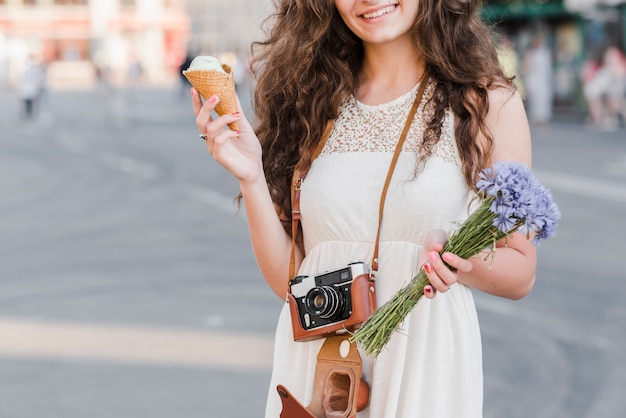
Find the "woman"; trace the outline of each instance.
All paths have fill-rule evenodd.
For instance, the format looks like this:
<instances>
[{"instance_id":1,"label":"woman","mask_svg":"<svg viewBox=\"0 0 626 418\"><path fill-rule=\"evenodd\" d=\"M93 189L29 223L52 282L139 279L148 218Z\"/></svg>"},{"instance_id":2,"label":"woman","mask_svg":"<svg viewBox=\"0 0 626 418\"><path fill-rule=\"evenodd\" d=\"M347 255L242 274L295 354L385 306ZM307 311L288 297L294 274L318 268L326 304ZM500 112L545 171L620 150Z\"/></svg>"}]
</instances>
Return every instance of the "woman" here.
<instances>
[{"instance_id":1,"label":"woman","mask_svg":"<svg viewBox=\"0 0 626 418\"><path fill-rule=\"evenodd\" d=\"M552 65L552 54L546 43L542 33L538 33L534 37L529 48L524 57L523 64L524 80L526 88L530 119L531 123L540 126L547 126L552 118L553 88L554 83Z\"/></svg>"},{"instance_id":2,"label":"woman","mask_svg":"<svg viewBox=\"0 0 626 418\"><path fill-rule=\"evenodd\" d=\"M620 118L626 123L626 59L619 48L610 45L602 55L602 60L589 60L583 68L581 72L583 83L583 92L589 111L592 127L607 131L614 131L619 128ZM597 62L601 61L601 65Z\"/></svg>"},{"instance_id":3,"label":"woman","mask_svg":"<svg viewBox=\"0 0 626 418\"><path fill-rule=\"evenodd\" d=\"M471 288L516 300L529 293L534 283L535 251L527 239L519 234L500 244L493 262L480 257L465 260L451 253L438 254L446 237L440 230L449 230L468 215L478 171L498 160L513 160L531 164L530 135L522 101L498 66L497 56L489 34L479 19L475 0L281 0L268 39L257 46L256 62L262 69L255 91L257 123L254 131L240 111L214 119L209 117L218 99L215 95L203 104L196 90L191 91L198 129L206 136L209 153L238 179L247 213L253 247L262 274L278 297L284 299L288 289L291 238L284 221L290 217L290 181L296 163L309 160L329 121L335 122L321 154L314 160L302 185L301 202L303 245L297 249L297 274L310 275L342 267L354 260L371 260L374 245L380 195L392 154L420 83L428 84L391 181L383 215L377 285L378 305L383 304L422 267L427 271L430 282L425 295L378 358L364 358L363 375L371 388L369 406L358 417L480 417L482 413L482 358L480 334ZM265 417L278 417L282 406L274 387L284 384L305 405L310 401L317 353L323 341L294 342L288 309L285 305L277 326L274 367ZM239 119L241 131L229 131L225 126Z\"/></svg>"}]
</instances>

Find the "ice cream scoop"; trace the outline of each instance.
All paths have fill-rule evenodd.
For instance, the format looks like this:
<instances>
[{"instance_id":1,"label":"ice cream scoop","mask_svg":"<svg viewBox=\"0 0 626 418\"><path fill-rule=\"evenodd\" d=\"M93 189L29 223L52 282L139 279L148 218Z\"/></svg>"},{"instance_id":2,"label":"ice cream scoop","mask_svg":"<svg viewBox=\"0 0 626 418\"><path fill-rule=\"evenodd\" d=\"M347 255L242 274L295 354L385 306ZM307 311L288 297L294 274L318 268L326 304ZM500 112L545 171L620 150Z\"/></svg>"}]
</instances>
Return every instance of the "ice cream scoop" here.
<instances>
[{"instance_id":1,"label":"ice cream scoop","mask_svg":"<svg viewBox=\"0 0 626 418\"><path fill-rule=\"evenodd\" d=\"M190 65L186 71L201 70L208 71L213 70L227 74L223 68L221 63L216 57L210 56L196 56L192 61Z\"/></svg>"},{"instance_id":2,"label":"ice cream scoop","mask_svg":"<svg viewBox=\"0 0 626 418\"><path fill-rule=\"evenodd\" d=\"M222 64L217 58L210 56L198 56L191 61L190 67L182 72L192 85L205 99L209 99L212 95L217 95L220 99L215 108L216 114L221 115L237 112L237 105L233 71L227 64ZM227 125L234 130L239 130L239 126L238 122L232 122Z\"/></svg>"}]
</instances>

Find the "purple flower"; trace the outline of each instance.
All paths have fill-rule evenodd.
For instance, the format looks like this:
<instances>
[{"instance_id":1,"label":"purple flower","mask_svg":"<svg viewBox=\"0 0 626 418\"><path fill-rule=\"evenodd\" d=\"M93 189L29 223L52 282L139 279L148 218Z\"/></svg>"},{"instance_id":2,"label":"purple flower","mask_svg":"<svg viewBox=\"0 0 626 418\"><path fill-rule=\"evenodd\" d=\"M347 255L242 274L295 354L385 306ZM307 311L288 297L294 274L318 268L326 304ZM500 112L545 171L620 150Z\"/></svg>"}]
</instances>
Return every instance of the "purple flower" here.
<instances>
[{"instance_id":1,"label":"purple flower","mask_svg":"<svg viewBox=\"0 0 626 418\"><path fill-rule=\"evenodd\" d=\"M513 209L506 205L496 205L492 212L496 215L493 221L493 225L499 230L504 233L508 233L509 231L513 230L516 225L516 219L513 215L514 212Z\"/></svg>"},{"instance_id":2,"label":"purple flower","mask_svg":"<svg viewBox=\"0 0 626 418\"><path fill-rule=\"evenodd\" d=\"M553 201L550 191L543 186L534 175L529 167L521 163L504 161L494 163L493 168L485 168L479 175L479 179L475 186L492 200L488 209L493 213L493 226L503 233L514 232L518 227L521 232L534 233L533 244L537 245L540 240L552 237L556 234L556 228L561 216L558 207Z\"/></svg>"}]
</instances>

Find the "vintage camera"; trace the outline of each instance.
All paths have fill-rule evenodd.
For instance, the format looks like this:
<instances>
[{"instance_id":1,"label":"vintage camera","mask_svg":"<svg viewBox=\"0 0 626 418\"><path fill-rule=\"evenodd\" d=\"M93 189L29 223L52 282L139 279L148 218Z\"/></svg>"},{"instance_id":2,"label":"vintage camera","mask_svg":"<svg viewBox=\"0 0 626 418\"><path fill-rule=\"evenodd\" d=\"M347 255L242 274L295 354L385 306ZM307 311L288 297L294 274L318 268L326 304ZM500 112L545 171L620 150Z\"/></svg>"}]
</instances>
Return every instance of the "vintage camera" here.
<instances>
[{"instance_id":1,"label":"vintage camera","mask_svg":"<svg viewBox=\"0 0 626 418\"><path fill-rule=\"evenodd\" d=\"M295 341L305 341L354 330L360 327L371 314L376 307L375 280L370 276L368 267L361 261L354 261L343 268L311 276L296 276L289 282L290 290L287 296L289 304Z\"/></svg>"}]
</instances>

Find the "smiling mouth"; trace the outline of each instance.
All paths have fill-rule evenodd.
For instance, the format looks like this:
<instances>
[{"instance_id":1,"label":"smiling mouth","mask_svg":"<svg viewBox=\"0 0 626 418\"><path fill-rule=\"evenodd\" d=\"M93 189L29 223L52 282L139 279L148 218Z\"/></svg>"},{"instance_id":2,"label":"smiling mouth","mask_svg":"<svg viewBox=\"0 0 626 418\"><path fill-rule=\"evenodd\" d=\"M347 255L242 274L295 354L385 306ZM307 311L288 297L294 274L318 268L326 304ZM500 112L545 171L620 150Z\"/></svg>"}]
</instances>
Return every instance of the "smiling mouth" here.
<instances>
[{"instance_id":1,"label":"smiling mouth","mask_svg":"<svg viewBox=\"0 0 626 418\"><path fill-rule=\"evenodd\" d=\"M395 9L397 5L390 5L375 12L362 14L364 15L361 16L365 19L371 19L379 17L389 13Z\"/></svg>"}]
</instances>

